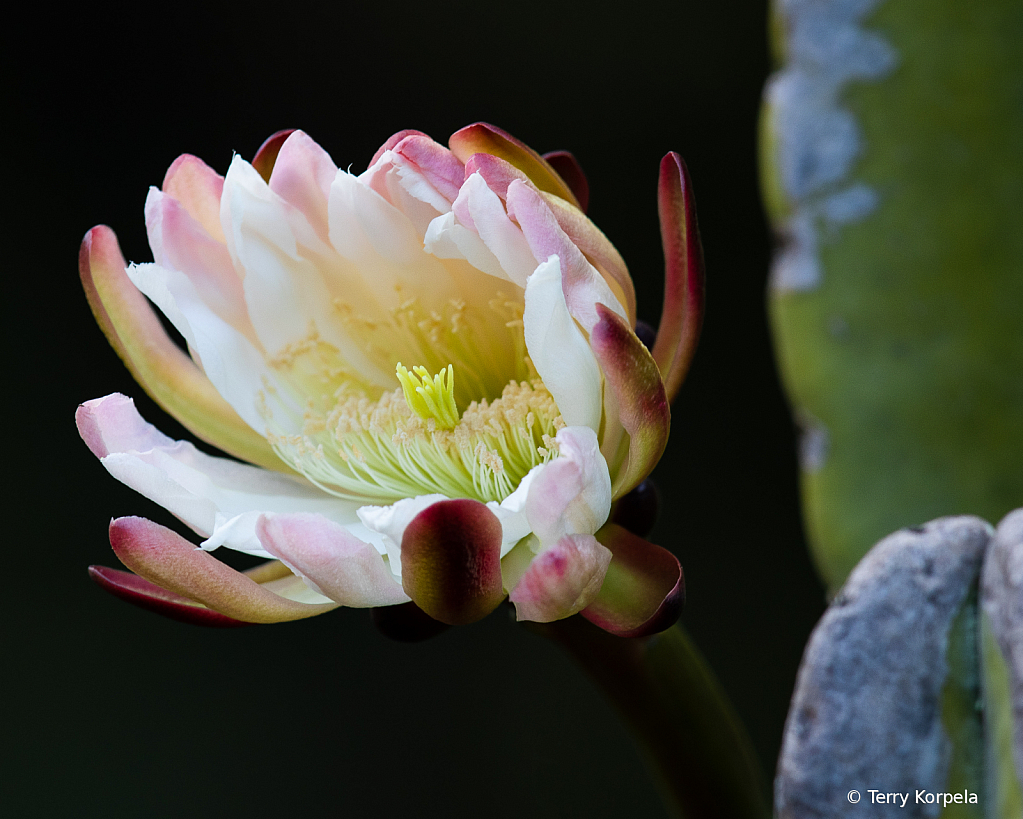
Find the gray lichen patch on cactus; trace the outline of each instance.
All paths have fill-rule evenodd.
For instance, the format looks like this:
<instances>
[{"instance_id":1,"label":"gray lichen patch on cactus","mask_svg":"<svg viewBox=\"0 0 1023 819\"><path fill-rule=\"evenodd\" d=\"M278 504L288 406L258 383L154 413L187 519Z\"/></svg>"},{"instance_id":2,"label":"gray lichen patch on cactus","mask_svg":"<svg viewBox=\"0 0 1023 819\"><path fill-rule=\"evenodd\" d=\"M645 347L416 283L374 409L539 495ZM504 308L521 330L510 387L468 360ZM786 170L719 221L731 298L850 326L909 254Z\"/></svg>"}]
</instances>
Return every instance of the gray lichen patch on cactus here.
<instances>
[{"instance_id":1,"label":"gray lichen patch on cactus","mask_svg":"<svg viewBox=\"0 0 1023 819\"><path fill-rule=\"evenodd\" d=\"M988 647L992 651L997 650L1000 656L991 658L998 667L990 670L1002 678L991 682L1003 686L1008 701L1002 717L1006 730L1004 736L995 739L1000 747L991 749L1003 754L1011 752L1018 781L1015 789L1008 783L992 783L996 792L1001 791L1006 799L1015 790L1017 800L1023 780L1023 508L1007 515L999 525L984 564L981 588L981 601L986 625L995 644Z\"/></svg>"},{"instance_id":2,"label":"gray lichen patch on cactus","mask_svg":"<svg viewBox=\"0 0 1023 819\"><path fill-rule=\"evenodd\" d=\"M782 0L777 5L779 20L785 31L785 67L769 80L765 93L764 146L777 162L765 180L765 197L778 225L784 243L772 267L772 286L784 290L807 290L817 287L821 279L819 243L843 224L860 220L877 208L879 197L872 188L850 177L862 149L862 132L852 112L842 104L843 91L850 82L879 80L891 72L899 61L892 46L877 33L864 28L862 23L882 0L847 0L823 3L812 0Z\"/></svg>"},{"instance_id":3,"label":"gray lichen patch on cactus","mask_svg":"<svg viewBox=\"0 0 1023 819\"><path fill-rule=\"evenodd\" d=\"M970 674L976 678L975 663L965 676L961 667L964 642L953 638L964 628L963 608L973 593L993 528L976 517L941 518L915 530L901 530L879 542L857 566L813 633L804 656L785 732L776 783L776 815L781 819L861 817L865 806L851 803L847 796L851 789L878 789L884 793L944 792L961 767L949 729L959 733L947 712L951 689L968 690ZM927 815L890 806L890 811L871 804L870 816Z\"/></svg>"}]
</instances>

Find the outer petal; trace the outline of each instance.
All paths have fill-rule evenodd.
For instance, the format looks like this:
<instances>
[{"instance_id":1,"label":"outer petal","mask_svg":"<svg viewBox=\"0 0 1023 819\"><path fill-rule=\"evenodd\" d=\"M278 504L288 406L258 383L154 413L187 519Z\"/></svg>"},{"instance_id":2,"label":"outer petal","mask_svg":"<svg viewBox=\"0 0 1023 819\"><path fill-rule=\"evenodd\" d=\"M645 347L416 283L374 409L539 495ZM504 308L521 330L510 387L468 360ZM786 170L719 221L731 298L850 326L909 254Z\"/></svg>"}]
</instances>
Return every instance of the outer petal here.
<instances>
[{"instance_id":1,"label":"outer petal","mask_svg":"<svg viewBox=\"0 0 1023 819\"><path fill-rule=\"evenodd\" d=\"M420 608L436 620L452 625L475 622L493 611L504 598L500 564L502 529L497 517L483 504L474 500L458 499L437 502L418 514L405 530L402 540L402 582L406 592Z\"/></svg>"},{"instance_id":2,"label":"outer petal","mask_svg":"<svg viewBox=\"0 0 1023 819\"><path fill-rule=\"evenodd\" d=\"M604 304L623 317L627 317L627 311L606 281L561 227L541 193L529 184L517 180L510 183L508 189L508 211L518 222L534 256L539 262L556 254L561 261L565 296L571 314L588 333L596 321L595 304Z\"/></svg>"},{"instance_id":3,"label":"outer petal","mask_svg":"<svg viewBox=\"0 0 1023 819\"><path fill-rule=\"evenodd\" d=\"M256 532L265 550L282 561L322 594L342 605L359 608L391 605L410 601L400 584L388 569L378 551L336 523L320 515L300 514L262 515L256 525Z\"/></svg>"},{"instance_id":4,"label":"outer petal","mask_svg":"<svg viewBox=\"0 0 1023 819\"><path fill-rule=\"evenodd\" d=\"M666 155L661 163L658 191L658 206L666 268L664 302L653 354L661 373L669 401L673 400L687 372L694 353L702 325L704 296L704 267L691 182L685 163L673 152Z\"/></svg>"},{"instance_id":5,"label":"outer petal","mask_svg":"<svg viewBox=\"0 0 1023 819\"><path fill-rule=\"evenodd\" d=\"M620 422L629 434L627 458L615 475L614 498L620 497L638 485L656 465L666 446L670 424L670 408L657 367L650 353L631 329L615 314L602 305L598 305L600 320L591 333L591 346L604 374L607 386L613 393L618 407Z\"/></svg>"},{"instance_id":6,"label":"outer petal","mask_svg":"<svg viewBox=\"0 0 1023 819\"><path fill-rule=\"evenodd\" d=\"M112 230L100 225L85 235L79 258L80 274L87 298L99 325L136 380L158 404L197 437L243 460L280 471L291 471L273 451L265 439L253 430L224 399L206 376L170 338L147 300L131 282L125 271L125 263Z\"/></svg>"},{"instance_id":7,"label":"outer petal","mask_svg":"<svg viewBox=\"0 0 1023 819\"><path fill-rule=\"evenodd\" d=\"M525 511L532 531L539 540L543 549L570 534L592 534L604 524L609 514L611 501L611 485L606 462L601 454L595 433L587 427L565 427L556 436L560 455L538 469L528 489Z\"/></svg>"},{"instance_id":8,"label":"outer petal","mask_svg":"<svg viewBox=\"0 0 1023 819\"><path fill-rule=\"evenodd\" d=\"M599 368L589 345L573 319L565 300L561 267L558 257L552 256L537 268L527 281L523 319L525 344L535 368L554 399L566 423L570 426L587 426L597 433L601 418L601 378Z\"/></svg>"},{"instance_id":9,"label":"outer petal","mask_svg":"<svg viewBox=\"0 0 1023 819\"><path fill-rule=\"evenodd\" d=\"M402 577L401 546L405 530L415 517L430 506L440 501L448 500L446 496L439 494L431 494L412 498L406 498L388 506L362 506L357 511L358 518L369 532L379 536L383 547L388 556L391 571L398 578Z\"/></svg>"},{"instance_id":10,"label":"outer petal","mask_svg":"<svg viewBox=\"0 0 1023 819\"><path fill-rule=\"evenodd\" d=\"M169 618L194 625L213 627L240 627L252 624L229 617L181 595L169 591L133 573L103 566L93 565L88 568L90 578L107 592L127 602Z\"/></svg>"},{"instance_id":11,"label":"outer petal","mask_svg":"<svg viewBox=\"0 0 1023 819\"><path fill-rule=\"evenodd\" d=\"M330 187L337 172L337 168L328 153L302 131L295 131L290 133L280 147L268 183L271 190L302 213L322 240L326 243L328 236L328 220L327 205Z\"/></svg>"},{"instance_id":12,"label":"outer petal","mask_svg":"<svg viewBox=\"0 0 1023 819\"><path fill-rule=\"evenodd\" d=\"M449 146L456 157L464 163L475 153L491 154L506 161L525 173L538 189L557 195L579 208L579 203L571 189L543 157L521 142L502 130L486 123L477 123L461 129L450 137Z\"/></svg>"},{"instance_id":13,"label":"outer petal","mask_svg":"<svg viewBox=\"0 0 1023 819\"><path fill-rule=\"evenodd\" d=\"M164 193L178 201L190 216L215 240L223 242L224 238L219 215L224 179L204 162L195 156L185 154L178 157L168 169L163 180L162 189Z\"/></svg>"},{"instance_id":14,"label":"outer petal","mask_svg":"<svg viewBox=\"0 0 1023 819\"><path fill-rule=\"evenodd\" d=\"M685 602L685 583L682 569L676 557L670 552L630 533L616 524L608 524L596 533L596 538L611 550L613 556L602 587L595 600L581 612L582 616L609 632L622 637L641 637L667 629L677 621Z\"/></svg>"},{"instance_id":15,"label":"outer petal","mask_svg":"<svg viewBox=\"0 0 1023 819\"><path fill-rule=\"evenodd\" d=\"M170 511L200 534L210 536L211 548L220 545L268 557L255 535L255 524L261 512L319 512L343 523L356 521L355 504L327 496L303 480L273 473L226 459L205 455L186 442L172 440L144 421L135 409L133 402L123 395L115 394L82 404L76 414L79 431L86 443L113 476Z\"/></svg>"},{"instance_id":16,"label":"outer petal","mask_svg":"<svg viewBox=\"0 0 1023 819\"><path fill-rule=\"evenodd\" d=\"M573 244L578 247L600 274L624 307L631 323L635 325L637 316L636 297L633 281L623 258L612 243L601 230L580 211L562 200L549 194L544 194L544 200L554 216L559 226Z\"/></svg>"},{"instance_id":17,"label":"outer petal","mask_svg":"<svg viewBox=\"0 0 1023 819\"><path fill-rule=\"evenodd\" d=\"M592 602L601 588L612 554L591 535L566 535L551 547L535 557L521 579L509 595L509 599L515 604L517 619L541 622L549 622L570 616L582 610Z\"/></svg>"},{"instance_id":18,"label":"outer petal","mask_svg":"<svg viewBox=\"0 0 1023 819\"><path fill-rule=\"evenodd\" d=\"M142 518L132 517L113 520L110 527L111 544L122 563L146 579L170 591L203 604L229 617L247 622L268 623L305 618L337 608L334 602L311 604L287 599L261 586L249 577L229 567L170 530Z\"/></svg>"},{"instance_id":19,"label":"outer petal","mask_svg":"<svg viewBox=\"0 0 1023 819\"><path fill-rule=\"evenodd\" d=\"M589 196L589 188L588 181L579 163L572 153L562 150L543 154L543 158L562 179L574 194L579 204L579 210L584 213L588 210Z\"/></svg>"}]
</instances>

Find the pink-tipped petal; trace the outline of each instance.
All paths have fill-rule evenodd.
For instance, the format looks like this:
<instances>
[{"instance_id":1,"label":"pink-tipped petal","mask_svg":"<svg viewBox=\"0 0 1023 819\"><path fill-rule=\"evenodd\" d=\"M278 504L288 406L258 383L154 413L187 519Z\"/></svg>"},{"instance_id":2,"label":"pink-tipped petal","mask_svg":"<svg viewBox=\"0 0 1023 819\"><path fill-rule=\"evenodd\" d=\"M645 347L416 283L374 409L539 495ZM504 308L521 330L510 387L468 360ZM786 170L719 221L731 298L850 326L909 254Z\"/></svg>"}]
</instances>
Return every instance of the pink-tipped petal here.
<instances>
[{"instance_id":1,"label":"pink-tipped petal","mask_svg":"<svg viewBox=\"0 0 1023 819\"><path fill-rule=\"evenodd\" d=\"M604 524L610 512L611 500L611 484L607 465L601 453L595 432L586 427L565 427L555 436L560 455L537 470L529 486L524 510L531 530L544 546L558 541L566 535L577 534L591 535Z\"/></svg>"},{"instance_id":2,"label":"pink-tipped petal","mask_svg":"<svg viewBox=\"0 0 1023 819\"><path fill-rule=\"evenodd\" d=\"M579 202L570 188L545 159L532 149L506 132L487 123L476 123L458 131L449 138L449 146L456 157L464 163L474 154L481 153L493 155L508 162L524 173L536 187L543 191L554 194L579 208Z\"/></svg>"},{"instance_id":3,"label":"pink-tipped petal","mask_svg":"<svg viewBox=\"0 0 1023 819\"><path fill-rule=\"evenodd\" d=\"M171 619L190 624L211 627L239 627L253 624L229 617L182 596L169 591L135 574L94 564L88 568L90 578L106 591L123 600Z\"/></svg>"},{"instance_id":4,"label":"pink-tipped petal","mask_svg":"<svg viewBox=\"0 0 1023 819\"><path fill-rule=\"evenodd\" d=\"M507 198L508 187L514 180L529 181L527 175L507 161L489 154L478 153L471 156L465 164L464 176L467 180L473 173L478 172L489 188L503 200Z\"/></svg>"},{"instance_id":5,"label":"pink-tipped petal","mask_svg":"<svg viewBox=\"0 0 1023 819\"><path fill-rule=\"evenodd\" d=\"M269 181L279 154L286 141L296 129L285 129L276 132L266 139L257 151L251 163L266 183Z\"/></svg>"},{"instance_id":6,"label":"pink-tipped petal","mask_svg":"<svg viewBox=\"0 0 1023 819\"><path fill-rule=\"evenodd\" d=\"M265 588L244 574L229 567L171 530L143 518L127 517L111 521L110 540L115 552L123 564L140 576L172 592L200 603L231 618L252 623L269 623L295 620L320 614L338 607L333 603L304 603L283 597Z\"/></svg>"},{"instance_id":7,"label":"pink-tipped petal","mask_svg":"<svg viewBox=\"0 0 1023 819\"><path fill-rule=\"evenodd\" d=\"M672 553L643 539L614 524L607 524L595 536L613 555L602 586L595 600L581 612L582 616L610 633L623 637L642 637L665 630L677 621L685 602L685 581L680 563Z\"/></svg>"},{"instance_id":8,"label":"pink-tipped petal","mask_svg":"<svg viewBox=\"0 0 1023 819\"><path fill-rule=\"evenodd\" d=\"M479 620L495 609L504 598L500 562L502 527L497 517L482 503L467 499L437 501L419 513L405 529L401 543L402 580L405 591L419 607L435 620L451 625L467 624Z\"/></svg>"},{"instance_id":9,"label":"pink-tipped petal","mask_svg":"<svg viewBox=\"0 0 1023 819\"><path fill-rule=\"evenodd\" d=\"M509 183L507 195L508 211L519 224L535 259L539 263L556 254L560 259L566 303L573 316L588 333L597 320L595 309L596 304L604 304L624 317L627 313L622 301L598 270L588 261L583 253L560 226L554 213L541 192L527 182L516 180Z\"/></svg>"},{"instance_id":10,"label":"pink-tipped petal","mask_svg":"<svg viewBox=\"0 0 1023 819\"><path fill-rule=\"evenodd\" d=\"M652 470L662 455L667 442L670 425L670 407L656 363L650 353L629 326L617 315L602 305L596 305L601 318L592 330L590 340L591 346L605 376L606 385L612 392L618 407L620 422L629 435L627 457L615 476L613 494L616 499L637 486Z\"/></svg>"},{"instance_id":11,"label":"pink-tipped petal","mask_svg":"<svg viewBox=\"0 0 1023 819\"><path fill-rule=\"evenodd\" d=\"M455 200L465 175L462 164L449 150L425 135L413 131L397 143L393 149L396 154L415 169L435 189L450 203Z\"/></svg>"},{"instance_id":12,"label":"pink-tipped petal","mask_svg":"<svg viewBox=\"0 0 1023 819\"><path fill-rule=\"evenodd\" d=\"M557 197L544 194L544 199L560 227L571 242L581 250L585 257L596 269L624 307L631 324L636 322L636 298L634 284L625 262L616 248L602 231L579 210Z\"/></svg>"},{"instance_id":13,"label":"pink-tipped petal","mask_svg":"<svg viewBox=\"0 0 1023 819\"><path fill-rule=\"evenodd\" d=\"M189 215L206 230L209 235L218 241L223 242L224 236L220 218L220 203L225 179L196 156L185 154L178 157L169 167L162 184L162 191L179 202Z\"/></svg>"},{"instance_id":14,"label":"pink-tipped petal","mask_svg":"<svg viewBox=\"0 0 1023 819\"><path fill-rule=\"evenodd\" d=\"M562 150L543 154L543 157L571 190L579 203L579 209L584 213L588 210L589 196L589 188L588 181L580 164L573 154L567 151Z\"/></svg>"},{"instance_id":15,"label":"pink-tipped petal","mask_svg":"<svg viewBox=\"0 0 1023 819\"><path fill-rule=\"evenodd\" d=\"M408 602L409 598L387 567L379 552L341 526L318 514L261 515L255 530L264 549L311 583L318 591L341 605L359 608L391 605Z\"/></svg>"},{"instance_id":16,"label":"pink-tipped petal","mask_svg":"<svg viewBox=\"0 0 1023 819\"><path fill-rule=\"evenodd\" d=\"M414 129L404 129L397 132L387 139L375 153L367 167L371 167L376 164L385 152L389 150L393 150L397 145L409 136L417 136L429 138L425 133Z\"/></svg>"},{"instance_id":17,"label":"pink-tipped petal","mask_svg":"<svg viewBox=\"0 0 1023 819\"><path fill-rule=\"evenodd\" d=\"M691 181L685 164L679 155L671 151L661 161L658 191L658 206L665 263L665 291L661 318L652 354L662 375L669 402L674 399L688 370L696 348L702 326L704 305L704 266Z\"/></svg>"},{"instance_id":18,"label":"pink-tipped petal","mask_svg":"<svg viewBox=\"0 0 1023 819\"><path fill-rule=\"evenodd\" d=\"M255 432L220 395L206 376L170 338L147 300L129 279L125 271L125 264L112 229L99 225L87 233L80 249L79 266L82 283L93 314L110 343L136 380L157 403L197 437L242 460L279 471L290 471L274 452L266 440Z\"/></svg>"},{"instance_id":19,"label":"pink-tipped petal","mask_svg":"<svg viewBox=\"0 0 1023 819\"><path fill-rule=\"evenodd\" d=\"M282 132L289 134L280 146L268 182L270 190L300 211L323 241L328 241L328 221L327 204L331 185L338 170L328 153L302 131Z\"/></svg>"},{"instance_id":20,"label":"pink-tipped petal","mask_svg":"<svg viewBox=\"0 0 1023 819\"><path fill-rule=\"evenodd\" d=\"M531 560L528 568L508 597L515 605L517 619L539 622L552 622L575 614L590 605L601 588L612 554L591 535L567 535Z\"/></svg>"}]
</instances>

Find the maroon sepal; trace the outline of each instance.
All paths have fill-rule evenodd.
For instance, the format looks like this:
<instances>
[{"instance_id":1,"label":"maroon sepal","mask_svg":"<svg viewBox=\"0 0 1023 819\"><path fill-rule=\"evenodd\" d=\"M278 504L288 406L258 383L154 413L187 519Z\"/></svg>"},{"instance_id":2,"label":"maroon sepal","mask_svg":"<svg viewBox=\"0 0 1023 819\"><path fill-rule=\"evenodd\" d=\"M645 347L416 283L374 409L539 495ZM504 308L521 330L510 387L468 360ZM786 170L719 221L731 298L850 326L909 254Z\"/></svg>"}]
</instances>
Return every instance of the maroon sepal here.
<instances>
[{"instance_id":1,"label":"maroon sepal","mask_svg":"<svg viewBox=\"0 0 1023 819\"><path fill-rule=\"evenodd\" d=\"M251 163L254 168L258 172L265 182L269 182L271 173L283 144L286 140L296 129L285 129L275 133L265 140L256 153Z\"/></svg>"},{"instance_id":2,"label":"maroon sepal","mask_svg":"<svg viewBox=\"0 0 1023 819\"><path fill-rule=\"evenodd\" d=\"M596 599L581 612L582 616L610 633L623 637L643 637L666 630L678 620L685 603L685 582L681 564L672 553L641 538L614 524L607 524L595 534L598 541L611 550L613 556L601 590Z\"/></svg>"},{"instance_id":3,"label":"maroon sepal","mask_svg":"<svg viewBox=\"0 0 1023 819\"><path fill-rule=\"evenodd\" d=\"M384 636L399 642L411 643L424 641L440 634L448 629L448 625L432 618L413 602L402 604L377 607L370 609L373 624Z\"/></svg>"},{"instance_id":4,"label":"maroon sepal","mask_svg":"<svg viewBox=\"0 0 1023 819\"><path fill-rule=\"evenodd\" d=\"M171 619L195 625L211 627L241 627L255 624L234 619L161 587L133 573L92 564L88 569L90 578L106 591L123 600Z\"/></svg>"},{"instance_id":5,"label":"maroon sepal","mask_svg":"<svg viewBox=\"0 0 1023 819\"><path fill-rule=\"evenodd\" d=\"M678 154L671 152L661 161L658 191L658 207L665 263L665 287L662 313L653 355L660 369L669 401L673 400L688 370L697 345L703 322L705 284L703 254L699 235L692 184L685 163Z\"/></svg>"},{"instance_id":6,"label":"maroon sepal","mask_svg":"<svg viewBox=\"0 0 1023 819\"><path fill-rule=\"evenodd\" d=\"M449 625L467 624L479 620L495 609L504 598L500 564L502 528L498 519L482 502L467 499L437 501L418 514L405 529L401 545L402 585L406 593L429 616Z\"/></svg>"},{"instance_id":7,"label":"maroon sepal","mask_svg":"<svg viewBox=\"0 0 1023 819\"><path fill-rule=\"evenodd\" d=\"M579 203L579 208L583 213L587 212L589 200L589 190L588 181L577 159L570 152L562 150L542 154L544 158L568 186L576 197Z\"/></svg>"}]
</instances>

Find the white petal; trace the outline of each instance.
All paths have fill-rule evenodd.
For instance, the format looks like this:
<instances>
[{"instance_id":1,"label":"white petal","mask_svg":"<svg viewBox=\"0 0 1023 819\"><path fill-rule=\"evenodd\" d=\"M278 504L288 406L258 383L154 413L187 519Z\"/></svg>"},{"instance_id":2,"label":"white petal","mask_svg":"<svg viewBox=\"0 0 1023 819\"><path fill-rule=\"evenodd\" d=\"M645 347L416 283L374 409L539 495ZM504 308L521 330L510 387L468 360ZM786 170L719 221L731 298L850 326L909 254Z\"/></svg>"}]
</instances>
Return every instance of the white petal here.
<instances>
[{"instance_id":1,"label":"white petal","mask_svg":"<svg viewBox=\"0 0 1023 819\"><path fill-rule=\"evenodd\" d=\"M532 468L522 480L514 492L499 503L492 501L486 504L499 520L502 526L502 541L501 558L505 557L520 540L530 534L531 530L525 509L529 488L534 478L543 467L543 464Z\"/></svg>"},{"instance_id":2,"label":"white petal","mask_svg":"<svg viewBox=\"0 0 1023 819\"><path fill-rule=\"evenodd\" d=\"M607 464L600 451L595 433L587 427L564 427L556 437L560 456L539 468L529 487L525 508L531 529L545 548L569 534L593 534L606 522L611 506L611 483Z\"/></svg>"},{"instance_id":3,"label":"white petal","mask_svg":"<svg viewBox=\"0 0 1023 819\"><path fill-rule=\"evenodd\" d=\"M497 259L507 278L521 287L525 287L527 279L535 269L538 261L534 256L520 228L511 221L499 196L489 188L481 175L477 171L467 178L459 194L460 199L464 196L476 232L487 247Z\"/></svg>"},{"instance_id":4,"label":"white petal","mask_svg":"<svg viewBox=\"0 0 1023 819\"><path fill-rule=\"evenodd\" d=\"M136 287L151 300L181 334L200 359L203 370L218 391L246 423L261 434L265 434L265 424L257 408L257 395L264 387L264 377L274 383L276 377L266 368L263 355L244 335L215 313L202 298L193 283L184 273L152 264L132 265L127 270L127 274Z\"/></svg>"},{"instance_id":5,"label":"white petal","mask_svg":"<svg viewBox=\"0 0 1023 819\"><path fill-rule=\"evenodd\" d=\"M441 494L431 494L400 500L390 506L362 506L357 511L358 518L369 530L381 537L387 552L391 570L397 577L401 578L401 542L405 529L418 514L435 503L449 498Z\"/></svg>"},{"instance_id":6,"label":"white petal","mask_svg":"<svg viewBox=\"0 0 1023 819\"><path fill-rule=\"evenodd\" d=\"M119 480L165 508L203 536L210 537L211 549L217 545L268 557L254 533L255 522L261 512L315 512L342 524L356 521L356 504L328 496L302 480L226 459L205 455L188 442L171 440L143 420L128 397L116 394L85 403L76 416L83 437L110 473Z\"/></svg>"},{"instance_id":7,"label":"white petal","mask_svg":"<svg viewBox=\"0 0 1023 819\"><path fill-rule=\"evenodd\" d=\"M599 367L585 337L569 313L562 288L562 275L558 256L552 256L529 277L525 290L524 333L526 347L536 370L553 397L566 423L570 426L587 426L595 432L599 431L601 416L601 377Z\"/></svg>"}]
</instances>

